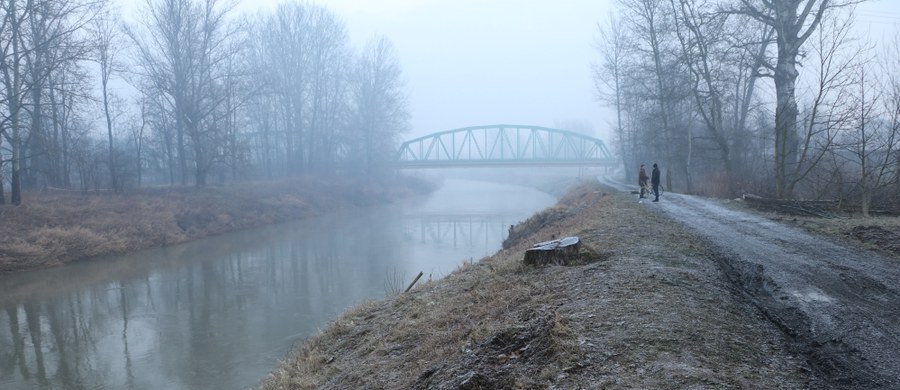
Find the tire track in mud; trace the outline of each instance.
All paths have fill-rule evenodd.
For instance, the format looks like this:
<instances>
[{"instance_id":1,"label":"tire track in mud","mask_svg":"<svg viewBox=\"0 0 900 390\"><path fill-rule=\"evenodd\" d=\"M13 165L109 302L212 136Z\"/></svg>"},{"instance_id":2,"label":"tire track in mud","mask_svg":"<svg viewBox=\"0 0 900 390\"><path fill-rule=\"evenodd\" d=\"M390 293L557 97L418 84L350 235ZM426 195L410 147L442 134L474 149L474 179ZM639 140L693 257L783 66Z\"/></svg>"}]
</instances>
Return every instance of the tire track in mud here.
<instances>
[{"instance_id":1,"label":"tire track in mud","mask_svg":"<svg viewBox=\"0 0 900 390\"><path fill-rule=\"evenodd\" d=\"M821 380L813 387L851 388L900 388L900 263L876 254L839 246L823 238L750 214L725 208L710 200L677 194L668 194L662 203L653 204L661 213L693 229L708 242L717 255L718 265L729 280L794 341L793 347L806 356Z\"/></svg>"},{"instance_id":2,"label":"tire track in mud","mask_svg":"<svg viewBox=\"0 0 900 390\"><path fill-rule=\"evenodd\" d=\"M677 194L667 193L659 203L646 203L652 208L692 229L707 242L716 255L718 266L740 294L744 295L760 309L764 315L789 336L794 350L806 357L816 374L817 382L811 384L812 388L883 389L900 389L900 263L875 253L839 246L826 239L750 214L722 207L712 200ZM601 179L601 182L619 190L629 190L630 186Z\"/></svg>"}]
</instances>

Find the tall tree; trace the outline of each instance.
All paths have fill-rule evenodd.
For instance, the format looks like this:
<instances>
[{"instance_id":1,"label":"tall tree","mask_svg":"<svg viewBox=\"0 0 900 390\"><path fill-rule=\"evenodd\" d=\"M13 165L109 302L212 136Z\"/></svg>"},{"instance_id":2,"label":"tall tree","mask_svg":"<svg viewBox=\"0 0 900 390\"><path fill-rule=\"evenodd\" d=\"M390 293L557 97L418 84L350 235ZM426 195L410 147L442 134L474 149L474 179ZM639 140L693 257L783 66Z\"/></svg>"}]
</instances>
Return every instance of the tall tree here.
<instances>
[{"instance_id":1,"label":"tall tree","mask_svg":"<svg viewBox=\"0 0 900 390\"><path fill-rule=\"evenodd\" d=\"M347 86L352 60L352 55L348 47L348 39L345 27L333 13L323 8L313 8L311 14L311 33L309 37L309 91L308 138L306 155L308 168L323 173L333 168L338 144L338 130L345 122L347 107Z\"/></svg>"},{"instance_id":2,"label":"tall tree","mask_svg":"<svg viewBox=\"0 0 900 390\"><path fill-rule=\"evenodd\" d=\"M351 130L355 140L354 144L359 145L355 149L362 157L362 172L369 176L377 173L378 163L384 162L390 159L396 140L396 136L407 129L409 116L406 91L398 58L391 42L386 37L377 37L370 41L358 60L354 77L353 97L354 113Z\"/></svg>"},{"instance_id":3,"label":"tall tree","mask_svg":"<svg viewBox=\"0 0 900 390\"><path fill-rule=\"evenodd\" d=\"M629 132L624 128L623 113L625 109L624 102L625 75L627 63L628 36L614 15L610 15L608 28L599 27L601 37L596 49L601 53L601 63L593 65L593 75L596 91L600 97L615 108L616 114L616 121L615 130L619 148L619 154L623 161L626 176L630 178L636 176L634 166L636 162L634 157L636 150L633 136L628 136Z\"/></svg>"},{"instance_id":4,"label":"tall tree","mask_svg":"<svg viewBox=\"0 0 900 390\"><path fill-rule=\"evenodd\" d=\"M727 21L726 16L720 13L703 11L711 8L706 1L688 0L670 0L673 13L678 23L675 29L681 48L683 59L691 75L691 93L695 101L696 110L703 123L707 133L719 150L722 165L727 184L730 188L733 172L730 140L725 124L725 102L726 80L722 76L728 63L724 57L730 54L725 50L722 43L727 42L725 30Z\"/></svg>"},{"instance_id":5,"label":"tall tree","mask_svg":"<svg viewBox=\"0 0 900 390\"><path fill-rule=\"evenodd\" d=\"M798 112L796 97L796 85L799 74L800 55L803 45L819 26L822 19L830 9L860 2L852 0L741 0L735 12L747 15L773 29L776 35L777 56L775 65L767 64L774 79L776 91L775 132L775 158L774 165L776 197L782 198L792 196L789 192L787 172L796 165L798 140L797 138Z\"/></svg>"},{"instance_id":6,"label":"tall tree","mask_svg":"<svg viewBox=\"0 0 900 390\"><path fill-rule=\"evenodd\" d=\"M855 100L853 90L864 80L857 77L858 69L868 55L866 50L858 49L853 52L849 51L852 14L841 16L837 15L827 16L823 19L821 28L815 33L807 55L810 64L809 69L814 76L810 77L812 84L809 90L813 91L800 114L797 137L798 141L796 162L788 167L786 178L787 193L794 194L797 186L814 170L825 155L833 151L835 140L841 132L846 131L852 127L860 102L867 99Z\"/></svg>"},{"instance_id":7,"label":"tall tree","mask_svg":"<svg viewBox=\"0 0 900 390\"><path fill-rule=\"evenodd\" d=\"M0 28L2 59L0 63L0 72L2 72L3 80L5 106L2 131L9 145L11 153L10 160L11 173L10 177L11 193L11 203L17 205L21 204L21 174L22 141L21 114L23 110L23 102L28 91L23 72L24 62L28 50L24 46L21 32L27 16L30 11L31 2L22 6L17 0L9 0L1 3L4 18Z\"/></svg>"},{"instance_id":8,"label":"tall tree","mask_svg":"<svg viewBox=\"0 0 900 390\"><path fill-rule=\"evenodd\" d=\"M652 151L649 155L662 166L667 187L672 188L672 168L674 164L681 165L685 170L686 156L681 156L676 159L677 149L687 138L681 137L676 127L687 130L688 116L674 111L683 103L681 87L684 81L680 71L679 59L673 55L674 46L677 45L674 35L674 21L667 0L619 0L624 7L623 18L628 24L634 39L634 49L641 58L636 62L642 66L637 69L643 79L636 82L644 99L649 99L655 107L646 107L653 110L643 125L652 128L645 135L644 141L652 147Z\"/></svg>"},{"instance_id":9,"label":"tall tree","mask_svg":"<svg viewBox=\"0 0 900 390\"><path fill-rule=\"evenodd\" d=\"M143 76L153 84L155 90L165 93L170 100L176 127L178 164L181 183L186 185L188 173L188 145L192 152L195 185L205 186L212 162L216 159L221 140L220 129L210 120L226 97L218 91L226 69L223 65L228 57L234 54L228 44L230 38L237 33L236 26L228 24L227 17L232 7L217 0L147 0L147 16L140 27L129 27L127 31L139 50L139 58Z\"/></svg>"},{"instance_id":10,"label":"tall tree","mask_svg":"<svg viewBox=\"0 0 900 390\"><path fill-rule=\"evenodd\" d=\"M95 46L94 50L95 60L100 68L100 74L102 101L108 140L108 160L111 186L116 192L120 191L120 186L116 171L115 161L113 120L110 110L110 98L109 83L112 76L122 70L119 58L122 47L117 38L119 33L115 14L108 11L94 20L91 27L92 38Z\"/></svg>"}]
</instances>

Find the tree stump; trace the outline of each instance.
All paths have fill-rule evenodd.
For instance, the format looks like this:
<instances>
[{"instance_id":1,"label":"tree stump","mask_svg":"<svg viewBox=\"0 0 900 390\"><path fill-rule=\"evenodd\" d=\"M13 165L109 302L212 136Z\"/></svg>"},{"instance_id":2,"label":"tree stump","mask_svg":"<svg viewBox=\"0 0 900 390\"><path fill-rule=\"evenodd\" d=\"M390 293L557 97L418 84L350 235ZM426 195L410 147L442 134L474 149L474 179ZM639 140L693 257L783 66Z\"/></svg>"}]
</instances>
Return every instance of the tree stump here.
<instances>
[{"instance_id":1,"label":"tree stump","mask_svg":"<svg viewBox=\"0 0 900 390\"><path fill-rule=\"evenodd\" d=\"M568 265L578 261L581 244L579 237L565 237L560 239L536 244L531 248L525 251L524 262L526 265L537 266L543 266L551 264L564 265Z\"/></svg>"}]
</instances>

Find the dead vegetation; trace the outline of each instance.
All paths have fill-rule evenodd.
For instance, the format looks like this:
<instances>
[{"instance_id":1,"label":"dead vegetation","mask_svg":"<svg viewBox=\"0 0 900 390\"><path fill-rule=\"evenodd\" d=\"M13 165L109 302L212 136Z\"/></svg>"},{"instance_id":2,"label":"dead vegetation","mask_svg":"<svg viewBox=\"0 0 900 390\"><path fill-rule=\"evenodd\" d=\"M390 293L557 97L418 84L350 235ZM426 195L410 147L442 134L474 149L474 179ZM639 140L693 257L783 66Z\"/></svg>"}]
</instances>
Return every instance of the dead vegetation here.
<instances>
[{"instance_id":1,"label":"dead vegetation","mask_svg":"<svg viewBox=\"0 0 900 390\"><path fill-rule=\"evenodd\" d=\"M733 207L738 207L743 210L752 211L767 218L785 224L799 227L809 232L821 235L846 244L876 251L900 259L900 216L881 215L865 217L857 213L840 213L829 211L810 213L798 213L788 209L758 207L745 199L745 202L726 202Z\"/></svg>"},{"instance_id":2,"label":"dead vegetation","mask_svg":"<svg viewBox=\"0 0 900 390\"><path fill-rule=\"evenodd\" d=\"M840 203L833 200L805 200L764 198L759 196L748 194L744 194L743 199L746 204L758 210L792 215L809 216L827 218L835 218L839 212Z\"/></svg>"},{"instance_id":3,"label":"dead vegetation","mask_svg":"<svg viewBox=\"0 0 900 390\"><path fill-rule=\"evenodd\" d=\"M806 388L806 364L787 354L784 337L751 306L734 295L702 245L677 225L650 211L627 195L608 195L595 185L584 185L569 193L558 205L513 228L513 234L503 250L476 263L466 263L446 278L421 285L411 291L350 309L319 334L307 340L262 383L264 389L416 388L420 389L557 388ZM577 266L525 267L521 261L524 250L532 244L564 235L578 236L593 249L593 260Z\"/></svg>"},{"instance_id":4,"label":"dead vegetation","mask_svg":"<svg viewBox=\"0 0 900 390\"><path fill-rule=\"evenodd\" d=\"M233 186L204 188L182 187L149 188L122 195L74 192L42 191L27 193L22 206L0 206L0 273L53 266L97 256L127 253L142 249L178 243L232 231L263 226L312 216L340 207L363 206L430 190L427 184L413 179L391 183L363 183L350 179L305 177L300 179L268 182L240 183Z\"/></svg>"}]
</instances>

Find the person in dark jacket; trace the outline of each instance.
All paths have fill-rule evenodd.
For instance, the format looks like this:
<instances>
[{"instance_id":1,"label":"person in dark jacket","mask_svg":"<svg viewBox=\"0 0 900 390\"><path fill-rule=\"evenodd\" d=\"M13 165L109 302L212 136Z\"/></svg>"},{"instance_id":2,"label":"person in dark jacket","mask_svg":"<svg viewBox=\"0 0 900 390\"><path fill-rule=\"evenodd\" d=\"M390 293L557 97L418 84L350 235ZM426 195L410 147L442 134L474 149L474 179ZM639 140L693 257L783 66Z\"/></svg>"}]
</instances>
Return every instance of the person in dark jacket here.
<instances>
[{"instance_id":1,"label":"person in dark jacket","mask_svg":"<svg viewBox=\"0 0 900 390\"><path fill-rule=\"evenodd\" d=\"M658 202L659 200L660 172L656 163L653 163L653 169L651 175L651 183L655 198L652 202Z\"/></svg>"}]
</instances>

